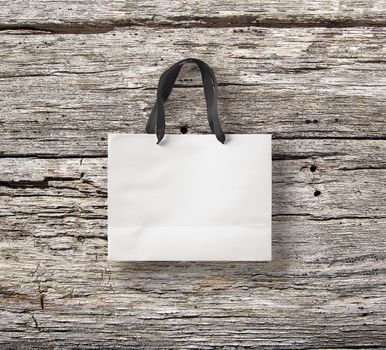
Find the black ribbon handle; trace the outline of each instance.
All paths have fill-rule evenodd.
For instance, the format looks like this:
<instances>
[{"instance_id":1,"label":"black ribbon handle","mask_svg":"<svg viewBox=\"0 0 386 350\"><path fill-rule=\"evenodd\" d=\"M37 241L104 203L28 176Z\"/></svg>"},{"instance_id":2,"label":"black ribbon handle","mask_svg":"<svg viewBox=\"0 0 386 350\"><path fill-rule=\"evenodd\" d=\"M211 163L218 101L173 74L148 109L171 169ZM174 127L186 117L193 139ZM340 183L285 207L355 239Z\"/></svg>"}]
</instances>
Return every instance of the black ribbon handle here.
<instances>
[{"instance_id":1,"label":"black ribbon handle","mask_svg":"<svg viewBox=\"0 0 386 350\"><path fill-rule=\"evenodd\" d=\"M165 118L164 105L170 94L175 84L175 82L183 65L187 63L194 63L199 67L202 77L209 125L212 132L221 143L225 143L225 135L221 127L218 116L217 103L217 82L213 71L206 63L201 60L193 58L187 58L176 63L164 72L160 77L157 90L157 97L156 102L152 110L146 126L146 134L156 133L157 137L157 144L161 142L165 133Z\"/></svg>"}]
</instances>

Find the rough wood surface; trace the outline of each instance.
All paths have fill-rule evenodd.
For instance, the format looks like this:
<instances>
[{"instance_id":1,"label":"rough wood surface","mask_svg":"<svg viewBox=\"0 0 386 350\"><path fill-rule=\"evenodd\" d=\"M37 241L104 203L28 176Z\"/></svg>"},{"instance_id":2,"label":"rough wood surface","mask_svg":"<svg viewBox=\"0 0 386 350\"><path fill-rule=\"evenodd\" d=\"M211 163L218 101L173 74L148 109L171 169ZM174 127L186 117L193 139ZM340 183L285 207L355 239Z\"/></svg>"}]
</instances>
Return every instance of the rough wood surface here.
<instances>
[{"instance_id":1,"label":"rough wood surface","mask_svg":"<svg viewBox=\"0 0 386 350\"><path fill-rule=\"evenodd\" d=\"M0 349L48 348L201 349L271 348L276 349L385 349L386 309L386 121L386 58L385 1L257 1L74 1L0 1ZM162 71L176 60L188 56L200 57L214 67L219 83L219 109L226 133L273 133L273 261L269 263L107 263L106 203L107 132L142 132L154 99L157 80ZM167 106L167 132L178 133L186 125L190 134L209 132L198 72L186 66Z\"/></svg>"},{"instance_id":2,"label":"rough wood surface","mask_svg":"<svg viewBox=\"0 0 386 350\"><path fill-rule=\"evenodd\" d=\"M155 89L158 77L172 62L187 56L196 56L208 61L214 68L218 76L220 101L219 106L225 132L271 132L275 138L334 137L384 138L386 132L384 121L386 110L386 31L382 28L359 28L328 29L324 28L264 29L217 28L211 29L155 29L131 28L98 35L34 35L24 36L5 34L0 36L1 47L0 86L3 97L0 101L3 133L1 152L5 155L26 154L67 155L106 155L106 137L108 132L143 132L146 121L155 98ZM197 72L190 72L180 79L180 88L173 92L167 109L169 132L179 132L181 125L188 125L190 132L208 132L202 90Z\"/></svg>"},{"instance_id":3,"label":"rough wood surface","mask_svg":"<svg viewBox=\"0 0 386 350\"><path fill-rule=\"evenodd\" d=\"M149 0L137 1L117 0L113 1L97 0L90 1L74 0L63 1L43 0L37 0L33 2L22 0L1 0L0 28L35 29L42 29L47 31L68 33L75 32L106 32L117 26L141 25L148 26L220 27L257 26L289 27L298 26L384 26L386 22L385 0L373 0L369 1L357 0L305 0L297 1L296 5L290 0L241 0L235 1L225 0L197 1L193 0L179 1L153 1Z\"/></svg>"},{"instance_id":4,"label":"rough wood surface","mask_svg":"<svg viewBox=\"0 0 386 350\"><path fill-rule=\"evenodd\" d=\"M314 221L306 218L274 218L274 261L270 263L176 263L106 264L106 240L99 237L105 235L106 223L105 219L59 218L41 218L40 223L36 223L37 218L27 216L22 227L9 230L2 241L2 306L0 322L3 348L53 347L78 348L195 348L210 349L224 347L305 349L316 348L342 348L346 349L383 348L385 319L385 257L382 231L386 223L376 219ZM79 236L84 232L94 233L89 237Z\"/></svg>"},{"instance_id":5,"label":"rough wood surface","mask_svg":"<svg viewBox=\"0 0 386 350\"><path fill-rule=\"evenodd\" d=\"M320 219L328 219L349 217L354 218L386 218L386 205L385 200L386 192L385 161L386 143L382 140L275 140L273 146L273 215L300 215ZM9 215L12 220L19 221L17 212L25 213L24 207L27 199L29 213L38 215L56 210L59 197L61 210L71 216L87 216L91 215L106 216L105 206L106 192L106 174L107 158L60 158L56 159L22 158L0 158L2 199L6 203L4 215ZM319 191L320 195L315 197L315 191ZM41 196L45 195L43 202Z\"/></svg>"}]
</instances>

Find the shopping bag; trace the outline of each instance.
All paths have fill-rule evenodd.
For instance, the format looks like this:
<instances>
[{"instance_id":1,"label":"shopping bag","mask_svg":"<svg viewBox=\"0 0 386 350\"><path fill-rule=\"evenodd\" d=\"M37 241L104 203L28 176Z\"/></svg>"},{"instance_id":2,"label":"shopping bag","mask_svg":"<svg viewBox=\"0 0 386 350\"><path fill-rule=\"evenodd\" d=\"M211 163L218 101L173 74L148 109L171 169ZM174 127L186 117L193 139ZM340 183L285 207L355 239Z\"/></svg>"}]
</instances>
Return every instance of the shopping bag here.
<instances>
[{"instance_id":1,"label":"shopping bag","mask_svg":"<svg viewBox=\"0 0 386 350\"><path fill-rule=\"evenodd\" d=\"M162 74L159 81L156 101L147 124L145 134L110 134L108 138L108 260L123 261L266 261L271 259L271 136L259 134L224 134L217 114L217 83L212 69L199 59L186 59L176 63ZM165 116L164 105L174 85L181 68L185 63L193 63L199 67L203 81L209 126L212 133L203 135L185 134L165 135Z\"/></svg>"}]
</instances>

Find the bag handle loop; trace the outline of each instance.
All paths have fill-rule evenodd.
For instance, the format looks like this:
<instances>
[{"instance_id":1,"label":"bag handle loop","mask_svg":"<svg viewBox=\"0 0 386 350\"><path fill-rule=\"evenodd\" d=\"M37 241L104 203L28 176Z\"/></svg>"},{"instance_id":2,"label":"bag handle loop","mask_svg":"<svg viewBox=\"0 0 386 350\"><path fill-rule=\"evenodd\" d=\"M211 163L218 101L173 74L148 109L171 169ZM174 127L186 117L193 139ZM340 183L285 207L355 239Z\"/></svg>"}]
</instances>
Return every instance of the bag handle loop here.
<instances>
[{"instance_id":1,"label":"bag handle loop","mask_svg":"<svg viewBox=\"0 0 386 350\"><path fill-rule=\"evenodd\" d=\"M146 126L146 133L156 133L157 137L157 145L161 142L165 133L165 118L164 105L168 98L175 84L175 82L183 65L187 63L194 63L199 67L202 77L209 125L212 132L221 143L225 143L225 135L221 127L218 116L217 103L217 82L213 71L206 63L201 60L193 58L187 58L176 63L164 72L160 77L157 90L157 97L156 102L152 110Z\"/></svg>"}]
</instances>

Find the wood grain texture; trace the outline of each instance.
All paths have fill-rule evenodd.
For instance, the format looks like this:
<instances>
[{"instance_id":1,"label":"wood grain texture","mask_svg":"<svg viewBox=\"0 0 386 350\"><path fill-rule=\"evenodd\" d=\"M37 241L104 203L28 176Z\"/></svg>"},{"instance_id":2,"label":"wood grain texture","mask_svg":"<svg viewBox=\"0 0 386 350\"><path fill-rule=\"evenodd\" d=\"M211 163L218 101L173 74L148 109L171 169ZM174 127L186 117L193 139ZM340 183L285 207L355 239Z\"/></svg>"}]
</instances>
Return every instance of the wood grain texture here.
<instances>
[{"instance_id":1,"label":"wood grain texture","mask_svg":"<svg viewBox=\"0 0 386 350\"><path fill-rule=\"evenodd\" d=\"M378 140L275 140L273 144L273 215L301 215L319 219L325 219L350 217L359 218L385 218L386 206L384 199L386 195L386 162L384 158L386 151L386 142ZM0 158L2 195L7 204L6 208L14 208L16 213L25 205L26 197L29 201L29 213L36 214L54 211L59 197L62 210L70 215L80 216L101 215L106 216L105 204L107 189L106 174L107 158L67 158L50 159L28 158ZM13 217L15 212L6 210L4 214ZM320 195L315 197L315 191L319 191ZM45 196L42 203L41 195Z\"/></svg>"},{"instance_id":2,"label":"wood grain texture","mask_svg":"<svg viewBox=\"0 0 386 350\"><path fill-rule=\"evenodd\" d=\"M276 140L274 144L273 183L273 262L260 264L230 263L107 263L106 210L106 158L0 158L2 211L1 270L1 327L0 340L6 348L59 346L83 348L107 347L116 348L208 348L221 347L312 348L359 348L382 348L384 343L385 309L385 205L385 142L381 140ZM321 189L321 194L315 198L314 189Z\"/></svg>"},{"instance_id":3,"label":"wood grain texture","mask_svg":"<svg viewBox=\"0 0 386 350\"><path fill-rule=\"evenodd\" d=\"M6 210L2 211L1 272L1 339L7 347L49 347L174 348L255 347L278 348L342 348L382 348L384 340L385 298L385 267L384 210L366 213L357 206L362 196L368 196L361 206L381 205L385 195L384 156L384 144L380 141L277 140L274 146L276 156L273 165L274 210L273 225L273 263L106 263L106 158L69 158L63 159L1 158L1 198L6 201ZM340 190L315 197L312 192L312 186L334 186ZM283 147L282 153L297 153L300 159L281 159L277 147ZM351 217L342 217L336 209L345 202ZM333 200L345 195L350 188L349 197L339 203ZM301 187L309 187L305 194L301 195ZM318 164L313 173L309 164Z\"/></svg>"},{"instance_id":4,"label":"wood grain texture","mask_svg":"<svg viewBox=\"0 0 386 350\"><path fill-rule=\"evenodd\" d=\"M384 1L270 1L100 1L0 1L0 349L107 349L259 349L385 349L386 307L386 139L386 39ZM107 134L111 132L142 133L155 97L155 89L160 73L177 60L191 55L206 60L214 69L218 78L220 118L226 133L273 133L273 262L266 263L107 263ZM209 133L199 73L191 66L185 67L167 106L167 133L177 133L186 125L189 133Z\"/></svg>"},{"instance_id":5,"label":"wood grain texture","mask_svg":"<svg viewBox=\"0 0 386 350\"><path fill-rule=\"evenodd\" d=\"M57 220L41 221L40 225L28 225L23 232L10 231L2 244L2 281L2 307L0 320L3 348L27 347L50 348L54 347L79 348L227 348L333 348L382 348L384 344L385 294L385 264L384 245L380 245L385 221L365 219L360 222L349 219L320 222L304 218L274 219L274 261L270 263L176 263L106 264L106 240L97 237L105 232L105 220L64 218ZM96 237L71 236L85 231L95 232ZM45 230L52 232L47 237L42 234Z\"/></svg>"},{"instance_id":6,"label":"wood grain texture","mask_svg":"<svg viewBox=\"0 0 386 350\"><path fill-rule=\"evenodd\" d=\"M188 0L184 1L152 1L148 0L138 1L117 0L113 1L95 0L91 1L73 0L62 1L44 0L31 1L15 0L1 0L0 25L3 29L15 28L20 29L41 29L53 32L73 33L80 32L105 32L119 26L139 25L157 27L208 27L269 26L278 27L311 26L384 26L386 22L385 0L362 1L342 0L306 0L296 1L296 7L292 1L267 0L253 1L255 0L221 1L217 0L203 1Z\"/></svg>"},{"instance_id":7,"label":"wood grain texture","mask_svg":"<svg viewBox=\"0 0 386 350\"><path fill-rule=\"evenodd\" d=\"M3 96L0 102L3 134L1 151L3 155L27 154L62 155L105 155L107 132L142 132L154 101L158 77L171 64L182 57L191 56L202 58L214 67L219 80L219 108L225 132L238 133L265 132L272 133L274 138L324 138L329 137L358 138L384 138L386 132L384 120L386 111L386 32L384 28L313 29L242 29L226 28L204 29L200 28L159 30L139 28L132 28L99 35L34 35L30 36L0 35L1 47L0 86ZM197 72L188 71L179 81L181 87L173 92L167 110L167 124L171 133L179 132L180 126L187 125L190 132L204 133L209 131L206 120L202 89Z\"/></svg>"}]
</instances>

